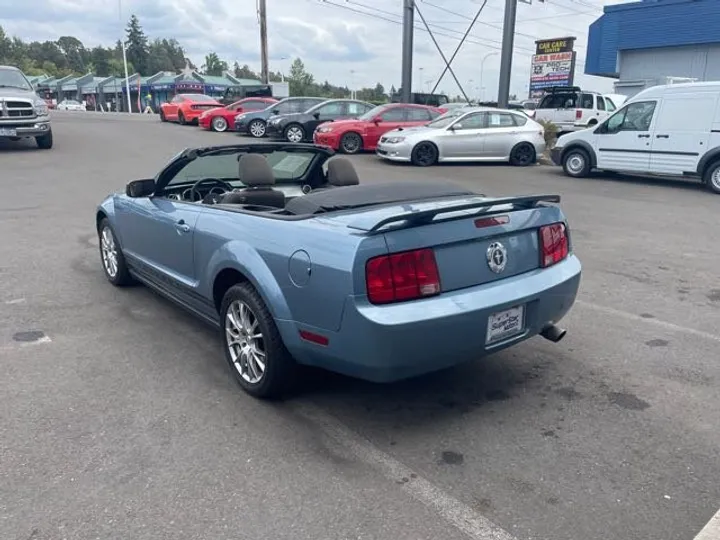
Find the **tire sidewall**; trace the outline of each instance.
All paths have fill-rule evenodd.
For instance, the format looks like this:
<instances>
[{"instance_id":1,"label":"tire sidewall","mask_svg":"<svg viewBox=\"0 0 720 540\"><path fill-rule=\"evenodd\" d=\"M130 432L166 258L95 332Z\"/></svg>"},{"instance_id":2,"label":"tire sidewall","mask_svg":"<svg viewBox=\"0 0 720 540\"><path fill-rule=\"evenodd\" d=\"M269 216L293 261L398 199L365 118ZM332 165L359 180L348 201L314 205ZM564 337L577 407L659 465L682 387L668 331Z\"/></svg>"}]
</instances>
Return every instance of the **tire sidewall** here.
<instances>
[{"instance_id":1,"label":"tire sidewall","mask_svg":"<svg viewBox=\"0 0 720 540\"><path fill-rule=\"evenodd\" d=\"M248 126L248 132L252 137L257 138L261 138L265 136L266 134L266 123L261 120L252 120ZM258 124L263 125L263 134L259 136L254 134L251 129L254 124Z\"/></svg>"},{"instance_id":2,"label":"tire sidewall","mask_svg":"<svg viewBox=\"0 0 720 540\"><path fill-rule=\"evenodd\" d=\"M537 154L534 146L527 142L521 142L514 147L511 152L510 161L511 165L524 167L534 165L537 161ZM532 158L529 162L525 163L518 163L516 156L518 151L524 147L529 147L532 153Z\"/></svg>"},{"instance_id":3,"label":"tire sidewall","mask_svg":"<svg viewBox=\"0 0 720 540\"><path fill-rule=\"evenodd\" d=\"M97 230L99 251L101 266L106 279L112 284L116 286L121 286L130 283L131 279L117 236L112 226L106 217L100 223ZM109 230L112 236L116 251L118 269L114 277L110 276L106 268L103 260L102 243L102 234L105 229Z\"/></svg>"},{"instance_id":4,"label":"tire sidewall","mask_svg":"<svg viewBox=\"0 0 720 540\"><path fill-rule=\"evenodd\" d=\"M588 176L590 172L590 159L588 154L585 150L578 148L569 149L563 156L562 161L563 172L568 176L575 178L580 178ZM568 162L573 155L580 155L584 161L584 166L579 172L573 172L568 166Z\"/></svg>"},{"instance_id":5,"label":"tire sidewall","mask_svg":"<svg viewBox=\"0 0 720 540\"><path fill-rule=\"evenodd\" d=\"M287 389L294 372L295 365L282 341L278 330L267 307L255 289L248 283L243 283L231 287L224 295L220 310L221 335L225 358L232 372L235 379L244 391L253 396L263 398L272 398L277 397ZM236 367L229 350L225 325L228 310L231 303L240 300L249 307L256 319L263 336L266 357L265 370L262 378L258 383L252 384L243 379Z\"/></svg>"},{"instance_id":6,"label":"tire sidewall","mask_svg":"<svg viewBox=\"0 0 720 540\"><path fill-rule=\"evenodd\" d=\"M343 135L340 141L339 147L342 153L353 155L359 153L363 148L363 142L362 138L358 133L354 132L348 132ZM345 140L350 137L354 137L359 140L359 144L355 150L349 151L344 147Z\"/></svg>"},{"instance_id":7,"label":"tire sidewall","mask_svg":"<svg viewBox=\"0 0 720 540\"><path fill-rule=\"evenodd\" d=\"M228 123L227 122L224 118L217 116L218 117L214 117L211 121L211 126L213 130L214 131L219 132L223 132L227 131L228 127ZM218 128L215 123L219 121L223 121L224 125L223 129L218 129Z\"/></svg>"},{"instance_id":8,"label":"tire sidewall","mask_svg":"<svg viewBox=\"0 0 720 540\"><path fill-rule=\"evenodd\" d=\"M411 156L411 161L413 165L424 167L432 166L438 162L439 153L437 147L433 144L429 142L424 141L415 145L412 151ZM419 149L424 146L428 146L433 149L434 157L434 161L427 163L422 163L417 160L417 153Z\"/></svg>"},{"instance_id":9,"label":"tire sidewall","mask_svg":"<svg viewBox=\"0 0 720 540\"><path fill-rule=\"evenodd\" d=\"M301 125L297 124L290 124L285 130L285 138L288 142L299 143L304 141L306 137L306 134L304 129ZM293 129L299 129L302 135L300 140L298 141L291 141L289 137L289 132Z\"/></svg>"},{"instance_id":10,"label":"tire sidewall","mask_svg":"<svg viewBox=\"0 0 720 540\"><path fill-rule=\"evenodd\" d=\"M713 174L720 168L720 162L715 162L710 165L707 169L704 176L704 182L709 190L716 194L720 194L720 186L713 185L712 178Z\"/></svg>"},{"instance_id":11,"label":"tire sidewall","mask_svg":"<svg viewBox=\"0 0 720 540\"><path fill-rule=\"evenodd\" d=\"M178 121L180 125L185 125L186 123L185 118L182 112L179 112L178 115Z\"/></svg>"}]
</instances>

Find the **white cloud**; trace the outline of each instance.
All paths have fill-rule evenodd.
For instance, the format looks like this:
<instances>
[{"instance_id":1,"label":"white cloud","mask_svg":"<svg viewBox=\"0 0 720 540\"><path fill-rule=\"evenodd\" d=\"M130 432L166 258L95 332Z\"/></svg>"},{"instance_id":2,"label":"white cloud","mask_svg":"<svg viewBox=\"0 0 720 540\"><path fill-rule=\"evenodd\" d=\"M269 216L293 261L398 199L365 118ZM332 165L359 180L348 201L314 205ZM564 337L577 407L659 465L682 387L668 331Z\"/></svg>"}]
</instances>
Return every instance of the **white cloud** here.
<instances>
[{"instance_id":1,"label":"white cloud","mask_svg":"<svg viewBox=\"0 0 720 540\"><path fill-rule=\"evenodd\" d=\"M317 79L358 86L371 86L380 81L387 87L400 85L402 28L400 23L402 0L268 0L268 28L271 69L288 71L291 58L300 57ZM256 0L158 0L154 3L143 0L122 0L123 21L135 12L149 37L175 37L185 46L191 58L199 65L207 52L215 51L228 62L238 61L259 70L259 29L256 12ZM534 0L531 5L519 3L511 91L520 95L526 94L535 39L571 36L577 36L578 65L576 71L576 84L609 92L613 81L583 75L589 24L602 14L602 0ZM75 35L88 46L113 43L122 33L116 0L34 0L32 11L16 0L0 0L1 22L7 32L28 40L56 39L62 35ZM504 0L488 0L468 39L453 63L453 69L468 93L476 98L480 93L481 77L485 100L495 98L497 91L500 57L499 52L501 40ZM445 54L449 59L482 0L417 0L418 6L428 22ZM445 66L420 18L416 15L414 87L432 87ZM448 72L438 88L452 94L460 93ZM607 4L627 1L609 0Z\"/></svg>"}]
</instances>

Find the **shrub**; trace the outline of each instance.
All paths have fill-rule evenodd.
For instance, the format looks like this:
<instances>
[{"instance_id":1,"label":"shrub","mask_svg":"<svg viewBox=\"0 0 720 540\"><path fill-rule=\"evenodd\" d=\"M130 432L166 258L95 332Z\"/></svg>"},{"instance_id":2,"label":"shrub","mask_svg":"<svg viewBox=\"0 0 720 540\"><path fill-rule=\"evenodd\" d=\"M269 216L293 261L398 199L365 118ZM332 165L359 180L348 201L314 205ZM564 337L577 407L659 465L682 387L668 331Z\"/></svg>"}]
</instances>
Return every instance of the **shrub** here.
<instances>
[{"instance_id":1,"label":"shrub","mask_svg":"<svg viewBox=\"0 0 720 540\"><path fill-rule=\"evenodd\" d=\"M543 126L544 130L544 136L547 147L550 149L554 146L557 139L558 130L558 126L550 121L546 120L537 120Z\"/></svg>"}]
</instances>

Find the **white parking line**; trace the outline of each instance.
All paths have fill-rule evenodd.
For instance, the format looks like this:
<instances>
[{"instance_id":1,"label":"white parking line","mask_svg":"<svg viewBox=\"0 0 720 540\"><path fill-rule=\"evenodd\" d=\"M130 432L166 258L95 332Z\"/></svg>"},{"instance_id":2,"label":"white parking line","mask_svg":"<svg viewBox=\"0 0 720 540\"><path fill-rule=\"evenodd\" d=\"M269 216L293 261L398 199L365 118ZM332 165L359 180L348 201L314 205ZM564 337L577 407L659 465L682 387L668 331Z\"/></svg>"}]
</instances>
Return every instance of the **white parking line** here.
<instances>
[{"instance_id":1,"label":"white parking line","mask_svg":"<svg viewBox=\"0 0 720 540\"><path fill-rule=\"evenodd\" d=\"M398 461L346 427L337 419L315 406L302 404L297 411L322 429L325 435L352 452L359 460L376 470L387 479L395 483L412 497L426 506L432 509L454 526L474 540L517 540L515 537L465 504L451 496Z\"/></svg>"},{"instance_id":2,"label":"white parking line","mask_svg":"<svg viewBox=\"0 0 720 540\"><path fill-rule=\"evenodd\" d=\"M682 326L655 318L645 318L635 314L600 305L593 303L580 300L576 300L576 304L617 317L620 317L638 322L643 322L659 326L671 331L676 332L689 334L698 337L718 342L720 342L720 336L706 332Z\"/></svg>"},{"instance_id":3,"label":"white parking line","mask_svg":"<svg viewBox=\"0 0 720 540\"><path fill-rule=\"evenodd\" d=\"M720 540L720 509L711 519L708 523L693 540Z\"/></svg>"}]
</instances>

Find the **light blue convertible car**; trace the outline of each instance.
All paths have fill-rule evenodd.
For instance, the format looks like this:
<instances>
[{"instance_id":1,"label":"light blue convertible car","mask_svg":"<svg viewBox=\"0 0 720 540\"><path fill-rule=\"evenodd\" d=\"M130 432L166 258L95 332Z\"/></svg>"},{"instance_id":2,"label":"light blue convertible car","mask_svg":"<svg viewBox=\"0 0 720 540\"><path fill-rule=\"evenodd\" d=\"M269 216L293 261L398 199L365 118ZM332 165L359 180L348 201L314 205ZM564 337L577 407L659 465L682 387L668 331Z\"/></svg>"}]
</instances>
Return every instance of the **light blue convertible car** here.
<instances>
[{"instance_id":1,"label":"light blue convertible car","mask_svg":"<svg viewBox=\"0 0 720 540\"><path fill-rule=\"evenodd\" d=\"M574 304L580 281L581 266L573 251L567 223L554 194L490 199L448 183L404 182L360 184L351 162L322 147L300 144L270 143L189 149L176 156L155 178L130 182L124 193L111 194L97 209L96 221L103 269L110 283L119 286L141 281L221 330L224 353L242 389L259 398L277 397L288 391L297 378L298 365L316 366L372 381L389 382L474 360L537 335L558 342L566 332L556 325Z\"/></svg>"}]
</instances>

